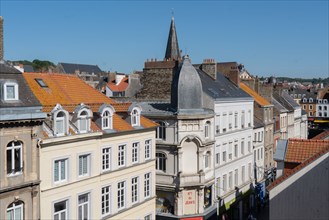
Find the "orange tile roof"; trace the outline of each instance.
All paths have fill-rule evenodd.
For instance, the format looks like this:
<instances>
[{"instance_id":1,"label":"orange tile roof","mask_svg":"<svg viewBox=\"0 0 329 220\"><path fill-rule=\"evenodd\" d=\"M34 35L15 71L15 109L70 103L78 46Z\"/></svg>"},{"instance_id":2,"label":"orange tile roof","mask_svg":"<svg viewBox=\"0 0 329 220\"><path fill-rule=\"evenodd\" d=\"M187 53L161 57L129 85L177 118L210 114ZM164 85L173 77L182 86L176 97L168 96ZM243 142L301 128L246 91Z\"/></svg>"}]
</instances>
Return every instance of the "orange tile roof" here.
<instances>
[{"instance_id":1,"label":"orange tile roof","mask_svg":"<svg viewBox=\"0 0 329 220\"><path fill-rule=\"evenodd\" d=\"M41 103L45 108L44 111L49 112L49 108L54 107L58 102L64 107L70 107L70 106L74 109L78 104L83 103L89 106L99 107L99 104L107 103L108 104L113 104L114 100L110 99L100 92L96 90L80 79L76 76L67 74L47 73L22 73L32 91ZM37 83L35 79L42 79L48 87L42 87Z\"/></svg>"},{"instance_id":2,"label":"orange tile roof","mask_svg":"<svg viewBox=\"0 0 329 220\"><path fill-rule=\"evenodd\" d=\"M127 112L131 104L132 103L129 102L125 103L113 103L112 105L114 108L116 112Z\"/></svg>"},{"instance_id":3,"label":"orange tile roof","mask_svg":"<svg viewBox=\"0 0 329 220\"><path fill-rule=\"evenodd\" d=\"M329 152L329 146L328 146L324 148L319 152L310 157L302 163L297 166L293 169L287 172L282 176L281 176L277 179L270 185L267 188L267 190L271 190L278 185L290 177L294 174L296 173L303 168L310 164L316 160L320 157L328 152Z\"/></svg>"},{"instance_id":4,"label":"orange tile roof","mask_svg":"<svg viewBox=\"0 0 329 220\"><path fill-rule=\"evenodd\" d=\"M116 83L112 82L114 81L108 83L107 85L111 90L116 92L125 91L129 84L128 83L128 77L124 77L119 83L117 86Z\"/></svg>"},{"instance_id":5,"label":"orange tile roof","mask_svg":"<svg viewBox=\"0 0 329 220\"><path fill-rule=\"evenodd\" d=\"M324 131L312 138L312 140L321 140L328 139L329 137L329 130L326 130Z\"/></svg>"},{"instance_id":6,"label":"orange tile roof","mask_svg":"<svg viewBox=\"0 0 329 220\"><path fill-rule=\"evenodd\" d=\"M253 90L243 83L240 83L240 88L244 90L247 93L252 96L257 103L262 106L267 106L272 104L266 100L266 99L261 96L255 91Z\"/></svg>"},{"instance_id":7,"label":"orange tile roof","mask_svg":"<svg viewBox=\"0 0 329 220\"><path fill-rule=\"evenodd\" d=\"M158 126L158 124L151 120L145 117L141 116L141 126L144 127L148 127L146 128Z\"/></svg>"},{"instance_id":8,"label":"orange tile roof","mask_svg":"<svg viewBox=\"0 0 329 220\"><path fill-rule=\"evenodd\" d=\"M114 114L113 117L113 128L117 131L126 131L133 130L135 129L131 126L132 125L128 123L116 114Z\"/></svg>"},{"instance_id":9,"label":"orange tile roof","mask_svg":"<svg viewBox=\"0 0 329 220\"><path fill-rule=\"evenodd\" d=\"M329 147L329 140L319 140L293 139L289 139L286 153L285 162L296 163L302 163L306 160L314 155L327 147Z\"/></svg>"}]
</instances>

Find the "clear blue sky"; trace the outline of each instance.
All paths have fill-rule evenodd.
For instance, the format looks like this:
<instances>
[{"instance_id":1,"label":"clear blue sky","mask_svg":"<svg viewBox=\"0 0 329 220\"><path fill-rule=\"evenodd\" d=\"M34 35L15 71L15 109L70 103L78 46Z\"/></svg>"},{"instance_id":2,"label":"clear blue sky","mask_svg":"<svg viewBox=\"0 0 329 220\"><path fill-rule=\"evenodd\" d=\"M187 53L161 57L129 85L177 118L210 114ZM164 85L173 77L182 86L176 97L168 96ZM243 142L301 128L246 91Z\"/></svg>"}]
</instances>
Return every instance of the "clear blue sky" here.
<instances>
[{"instance_id":1,"label":"clear blue sky","mask_svg":"<svg viewBox=\"0 0 329 220\"><path fill-rule=\"evenodd\" d=\"M142 70L145 61L149 58L163 59L168 35L172 8L174 9L175 20L180 49L185 53L189 54L193 63L199 63L206 58L212 58L219 62L236 61L243 64L253 75L266 76L270 75L308 78L319 77L328 77L329 66L328 25L328 0L320 1L205 1L61 1L30 1L0 0L0 14L4 17L5 55L5 60L31 60L35 59L48 60L55 62L68 62L90 64L97 64L104 70L108 70L129 73L135 70Z\"/></svg>"}]
</instances>

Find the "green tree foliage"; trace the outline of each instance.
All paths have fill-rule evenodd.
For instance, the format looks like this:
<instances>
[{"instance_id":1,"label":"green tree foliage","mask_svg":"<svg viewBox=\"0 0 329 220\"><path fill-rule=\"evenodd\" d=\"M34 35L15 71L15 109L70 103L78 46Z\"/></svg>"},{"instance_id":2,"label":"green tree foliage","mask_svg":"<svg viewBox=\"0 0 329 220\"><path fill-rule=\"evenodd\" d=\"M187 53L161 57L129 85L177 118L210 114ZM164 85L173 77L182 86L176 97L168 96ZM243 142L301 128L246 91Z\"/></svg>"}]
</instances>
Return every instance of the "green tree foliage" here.
<instances>
[{"instance_id":1,"label":"green tree foliage","mask_svg":"<svg viewBox=\"0 0 329 220\"><path fill-rule=\"evenodd\" d=\"M37 73L38 72L45 72L51 69L55 68L55 64L49 61L45 60L34 59L32 62L27 60L12 61L14 62L12 63L17 63L25 65L31 65Z\"/></svg>"}]
</instances>

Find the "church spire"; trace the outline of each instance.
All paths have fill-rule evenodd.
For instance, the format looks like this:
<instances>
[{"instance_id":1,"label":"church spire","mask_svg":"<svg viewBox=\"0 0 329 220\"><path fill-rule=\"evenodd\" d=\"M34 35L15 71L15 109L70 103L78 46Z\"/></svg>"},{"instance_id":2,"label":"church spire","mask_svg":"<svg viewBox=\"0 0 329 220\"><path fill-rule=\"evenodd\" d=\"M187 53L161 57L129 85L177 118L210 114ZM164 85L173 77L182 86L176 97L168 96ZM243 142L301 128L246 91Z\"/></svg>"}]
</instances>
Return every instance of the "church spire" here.
<instances>
[{"instance_id":1,"label":"church spire","mask_svg":"<svg viewBox=\"0 0 329 220\"><path fill-rule=\"evenodd\" d=\"M177 37L175 25L174 21L174 17L172 16L171 22L168 39L167 44L166 52L165 55L165 59L173 60L177 60L181 59L180 51L179 49Z\"/></svg>"}]
</instances>

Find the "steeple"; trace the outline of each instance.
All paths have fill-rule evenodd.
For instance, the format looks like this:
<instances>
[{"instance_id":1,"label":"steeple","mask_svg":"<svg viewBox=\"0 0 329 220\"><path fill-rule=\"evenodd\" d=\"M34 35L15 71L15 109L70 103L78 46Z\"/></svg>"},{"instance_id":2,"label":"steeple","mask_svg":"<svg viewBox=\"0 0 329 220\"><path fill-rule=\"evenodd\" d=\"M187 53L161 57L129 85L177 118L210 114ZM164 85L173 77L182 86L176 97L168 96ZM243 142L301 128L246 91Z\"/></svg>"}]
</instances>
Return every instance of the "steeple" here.
<instances>
[{"instance_id":1,"label":"steeple","mask_svg":"<svg viewBox=\"0 0 329 220\"><path fill-rule=\"evenodd\" d=\"M177 37L175 25L174 21L174 17L172 17L171 22L168 39L167 44L166 52L165 55L165 59L172 60L177 60L181 59L180 51L179 49Z\"/></svg>"}]
</instances>

